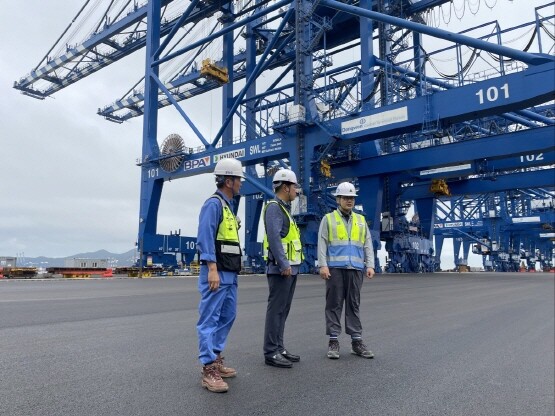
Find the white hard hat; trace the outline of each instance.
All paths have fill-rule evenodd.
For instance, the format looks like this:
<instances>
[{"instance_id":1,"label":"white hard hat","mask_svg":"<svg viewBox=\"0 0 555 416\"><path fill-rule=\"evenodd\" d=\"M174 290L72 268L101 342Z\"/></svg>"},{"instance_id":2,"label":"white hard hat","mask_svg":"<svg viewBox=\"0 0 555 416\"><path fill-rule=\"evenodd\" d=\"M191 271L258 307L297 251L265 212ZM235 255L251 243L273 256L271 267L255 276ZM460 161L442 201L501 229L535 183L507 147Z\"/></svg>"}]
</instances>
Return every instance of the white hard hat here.
<instances>
[{"instance_id":1,"label":"white hard hat","mask_svg":"<svg viewBox=\"0 0 555 416\"><path fill-rule=\"evenodd\" d=\"M227 158L223 159L220 159L217 163L214 170L214 175L219 176L234 176L244 178L244 175L242 170L242 166L241 162L236 159L232 158Z\"/></svg>"},{"instance_id":2,"label":"white hard hat","mask_svg":"<svg viewBox=\"0 0 555 416\"><path fill-rule=\"evenodd\" d=\"M288 169L279 169L275 174L272 183L287 182L295 184L298 184L296 175L292 170Z\"/></svg>"},{"instance_id":3,"label":"white hard hat","mask_svg":"<svg viewBox=\"0 0 555 416\"><path fill-rule=\"evenodd\" d=\"M354 196L354 197L358 196L354 185L348 182L343 182L338 185L335 192L334 196Z\"/></svg>"}]
</instances>

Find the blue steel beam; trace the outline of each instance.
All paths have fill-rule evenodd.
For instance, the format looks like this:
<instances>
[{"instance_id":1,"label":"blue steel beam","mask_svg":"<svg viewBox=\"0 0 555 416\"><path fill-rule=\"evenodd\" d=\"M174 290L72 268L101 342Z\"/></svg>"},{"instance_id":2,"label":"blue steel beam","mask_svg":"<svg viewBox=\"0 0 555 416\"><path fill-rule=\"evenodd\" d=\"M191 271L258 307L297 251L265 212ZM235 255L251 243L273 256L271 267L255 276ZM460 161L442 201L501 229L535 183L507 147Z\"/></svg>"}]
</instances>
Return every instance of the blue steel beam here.
<instances>
[{"instance_id":1,"label":"blue steel beam","mask_svg":"<svg viewBox=\"0 0 555 416\"><path fill-rule=\"evenodd\" d=\"M292 2L292 0L281 0L276 3L261 10L240 21L233 23L219 31L204 38L198 41L188 44L184 47L174 52L172 52L159 59L152 62L151 66L157 66L189 51L195 48L218 38L227 33L232 31L237 28L241 27L250 22L268 14L284 6L286 6Z\"/></svg>"},{"instance_id":2,"label":"blue steel beam","mask_svg":"<svg viewBox=\"0 0 555 416\"><path fill-rule=\"evenodd\" d=\"M544 227L546 224L553 223L553 213L535 216L535 215L525 217L509 216L501 219L497 218L493 219L499 222L499 230L504 233L511 232L520 235L526 235L536 237L541 233L547 231ZM449 231L453 228L458 228L477 235L485 235L488 231L487 227L491 219L486 217L481 217L481 219L464 219L457 221L436 220L436 228L435 232L445 236L451 235ZM511 223L511 219L517 221L521 219L537 218L537 221L530 221L526 223Z\"/></svg>"},{"instance_id":3,"label":"blue steel beam","mask_svg":"<svg viewBox=\"0 0 555 416\"><path fill-rule=\"evenodd\" d=\"M474 160L488 158L505 157L509 155L522 155L545 151L551 151L553 147L553 138L555 134L555 127L549 126L535 129L524 130L517 132L482 138L478 140L461 142L437 146L385 155L365 157L358 161L351 161L349 166L340 166L334 167L334 171L338 177L355 177L392 174L399 171L401 166L403 171L407 171L449 166Z\"/></svg>"},{"instance_id":4,"label":"blue steel beam","mask_svg":"<svg viewBox=\"0 0 555 416\"><path fill-rule=\"evenodd\" d=\"M44 98L82 79L144 47L146 43L146 33L134 37L121 48L106 56L99 58L94 62L84 68L73 71L64 78L58 80L45 90L41 91L32 88L33 83L46 78L55 71L68 65L76 60L81 58L98 46L104 43L111 47L109 40L115 36L124 33L132 27L145 19L147 14L147 4L112 24L107 26L101 31L93 35L81 44L71 48L63 55L50 60L45 64L35 69L26 77L14 83L14 88L27 92L30 96ZM194 12L184 24L197 22L215 13L218 9L217 4L205 4L203 8ZM161 30L162 37L171 31L178 18L162 23ZM174 0L164 0L160 3L163 7Z\"/></svg>"},{"instance_id":5,"label":"blue steel beam","mask_svg":"<svg viewBox=\"0 0 555 416\"><path fill-rule=\"evenodd\" d=\"M197 85L198 81L204 77L199 70L197 70L177 78L169 82L165 83L166 88L171 91L176 101L181 101L214 89L221 87L221 84L214 80L206 80L206 83L202 85ZM98 110L97 114L112 120L113 121L124 121L142 115L144 109L142 105L144 98L144 93L138 92L128 97L117 100L113 103ZM235 55L234 65L241 63L246 59L244 54ZM132 110L124 116L115 116L113 113L126 108ZM244 78L244 71L235 71L232 78L236 80ZM170 100L160 99L158 108L162 108L170 104ZM194 85L192 89L180 92L179 87L187 84ZM216 62L217 65L222 62Z\"/></svg>"},{"instance_id":6,"label":"blue steel beam","mask_svg":"<svg viewBox=\"0 0 555 416\"><path fill-rule=\"evenodd\" d=\"M142 157L143 161L150 155L159 153L159 148L157 142L157 135L158 115L156 111L150 111L151 107L156 109L158 88L155 80L158 76L159 67L151 68L149 64L160 44L160 6L154 2L150 2L147 11L148 21L145 74L145 110L150 115L143 118ZM145 243L145 235L155 235L157 231L158 210L164 182L160 178L156 178L152 175L148 166L141 166L141 187L139 217L138 247L140 252L141 260L143 259L143 251Z\"/></svg>"},{"instance_id":7,"label":"blue steel beam","mask_svg":"<svg viewBox=\"0 0 555 416\"><path fill-rule=\"evenodd\" d=\"M142 100L142 95L138 94L116 102L113 106L109 106L98 113L104 116L108 119L120 122L142 114L142 110L137 108ZM535 126L528 119L544 123L555 123L551 119L536 115L532 112L524 110L516 110L515 113L523 117L518 117L513 114L503 114L504 117L514 122L532 127ZM175 97L177 101L197 95L208 91L219 86L217 83L206 83L201 88L197 87L190 89L184 93L175 92ZM171 91L173 86L178 92L179 87L198 79L199 73L193 73L186 76L173 80L166 85ZM415 79L425 81L435 85L442 86L447 89L453 87L448 84L438 80L414 73ZM280 66L285 65L295 58L293 53L287 53L279 58L271 67L274 68ZM328 48L334 47L334 40L337 39L337 34L331 30L328 41L327 40ZM131 108L131 111L122 116L114 116L112 113L126 107ZM235 80L244 78L244 71L237 71L234 75ZM408 71L401 68L392 67L404 74L413 74L412 71ZM386 65L383 61L372 56L372 60L375 60L377 64ZM168 100L162 100L160 108L169 105ZM431 6L433 2L427 2L427 6ZM526 24L527 26L535 23L531 22ZM392 12L397 13L397 8ZM359 60L357 65L361 65Z\"/></svg>"},{"instance_id":8,"label":"blue steel beam","mask_svg":"<svg viewBox=\"0 0 555 416\"><path fill-rule=\"evenodd\" d=\"M531 167L552 165L555 164L555 149L551 148L544 151L534 151L530 149L526 152L524 154L501 158L493 158L476 162L474 171L477 173L483 173Z\"/></svg>"},{"instance_id":9,"label":"blue steel beam","mask_svg":"<svg viewBox=\"0 0 555 416\"><path fill-rule=\"evenodd\" d=\"M521 168L549 164L553 157L553 143L552 138L555 133L555 127L538 128L466 142L462 142L386 155L377 155L349 162L348 166L334 165L334 174L338 177L363 177L396 173L402 165L404 171L409 171L408 176L434 177L438 175L423 175L418 172L410 173L410 171L428 170L432 168L449 166L454 163L459 163L467 157L471 166L464 173L480 173L484 166L476 164L475 160L482 161L486 159L492 170L500 168ZM247 166L270 160L289 157L295 152L290 141L280 134L273 135L227 146L225 151L220 148L187 156L183 166L179 171L169 173L159 170L152 179L171 180L211 172L215 158L222 153L234 154ZM460 169L449 172L438 173L442 177L461 176ZM161 157L152 157L145 163L152 168Z\"/></svg>"},{"instance_id":10,"label":"blue steel beam","mask_svg":"<svg viewBox=\"0 0 555 416\"><path fill-rule=\"evenodd\" d=\"M191 1L187 8L173 25L171 30L160 45L156 51L153 55L153 59L158 59L161 53L166 47L173 38L181 26L186 24L188 18L195 8L199 1L200 0L191 0Z\"/></svg>"},{"instance_id":11,"label":"blue steel beam","mask_svg":"<svg viewBox=\"0 0 555 416\"><path fill-rule=\"evenodd\" d=\"M477 178L463 179L459 181L453 181L447 182L452 195L469 195L483 193L490 193L523 188L523 189L537 187L551 187L555 186L555 169L550 168L539 170L500 175L495 176L491 179ZM429 190L429 182L422 184L416 184L402 188L400 194L404 200L414 200L424 198L429 198L431 194Z\"/></svg>"},{"instance_id":12,"label":"blue steel beam","mask_svg":"<svg viewBox=\"0 0 555 416\"><path fill-rule=\"evenodd\" d=\"M532 54L520 51L467 36L432 27L376 12L349 5L333 0L320 0L321 5L346 12L354 15L366 17L381 22L390 24L420 33L425 34L452 42L465 45L517 60L532 65L539 65L547 63L554 63L555 57L543 54Z\"/></svg>"},{"instance_id":13,"label":"blue steel beam","mask_svg":"<svg viewBox=\"0 0 555 416\"><path fill-rule=\"evenodd\" d=\"M538 115L530 111L524 110L517 110L516 113L527 118L517 117L511 114L506 114L503 116L516 123L527 125L531 127L535 126L527 120L529 118L544 123L550 124L555 123L552 119ZM416 80L420 81L422 80L446 89L450 89L454 87L449 84L433 78L426 77L421 74L406 70L396 66L391 67L403 74L411 76ZM376 58L376 63L379 65L385 66L385 62ZM171 82L174 87L182 84L176 80ZM199 89L199 93L205 92L204 89ZM139 115L140 113L135 112L131 115ZM279 63L283 65L287 60ZM359 66L360 62L354 63ZM292 55L288 58L292 60ZM195 95L192 91L190 95ZM532 22L526 25L529 25L535 22ZM133 105L133 103L129 103L129 105ZM241 73L236 75L241 76ZM138 101L141 100L140 96ZM328 72L329 75L332 72ZM270 94L269 90L267 93Z\"/></svg>"},{"instance_id":14,"label":"blue steel beam","mask_svg":"<svg viewBox=\"0 0 555 416\"><path fill-rule=\"evenodd\" d=\"M168 89L175 91L175 100L179 101L199 95L220 87L220 84L213 82L208 82L200 86L196 84L199 79L205 77L198 71L194 71L184 75L180 76L166 84ZM108 119L120 122L143 114L141 103L144 97L142 93L137 93L132 96L119 100L97 112L100 114ZM282 54L274 58L264 66L263 70L272 69L287 65L289 69L293 68L294 54L293 50ZM276 54L288 46L286 43L291 36L290 35L278 40L278 45L272 53ZM233 72L233 80L240 80L245 78L245 72L243 68ZM245 61L245 55L241 53L234 57L234 64L237 65ZM122 116L114 116L113 113L129 107L129 112ZM179 88L189 84L196 86L184 92L178 92ZM161 100L159 108L169 105L168 100ZM280 87L280 89L293 88L293 83L286 86ZM272 90L260 95L266 96L277 91ZM246 102L242 99L241 104ZM287 74L284 72L283 77Z\"/></svg>"},{"instance_id":15,"label":"blue steel beam","mask_svg":"<svg viewBox=\"0 0 555 416\"><path fill-rule=\"evenodd\" d=\"M200 70L196 70L183 75L181 75L166 83L166 87L171 90L176 101L180 101L191 98L221 87L221 84L215 81L207 80ZM105 117L110 120L120 122L142 115L143 111L141 104L144 98L143 94L139 92L125 98L120 99L98 111L98 114ZM263 70L274 69L292 62L292 54L287 52L282 54L283 49L287 47L290 39L292 35L286 35L281 39L277 39L276 45L272 53L277 56L266 62ZM235 71L228 71L230 75L230 79L236 81L244 79L246 75L245 69L239 66L246 61L246 56L243 52L233 56L233 65L240 67ZM171 101L161 98L158 108L162 108L169 105ZM126 108L131 110L122 116L112 114ZM192 87L184 91L179 90L183 87L191 84ZM201 79L206 81L202 84L198 84ZM223 34L223 36L230 32L226 31ZM221 62L216 62L216 64L221 64Z\"/></svg>"},{"instance_id":16,"label":"blue steel beam","mask_svg":"<svg viewBox=\"0 0 555 416\"><path fill-rule=\"evenodd\" d=\"M508 156L485 158L481 157L481 153L472 155L477 160L469 160L456 165L403 171L399 173L392 173L389 177L392 182L413 182L421 180L441 179L458 178L463 176L478 175L493 177L498 173L502 173L510 171L539 167L548 166L555 164L555 149L534 152L532 148L524 154L519 154Z\"/></svg>"},{"instance_id":17,"label":"blue steel beam","mask_svg":"<svg viewBox=\"0 0 555 416\"><path fill-rule=\"evenodd\" d=\"M383 68L390 66L395 71L412 78L413 82L419 83L423 81L430 84L441 88L447 90L458 88L458 87L441 80L426 76L421 73L409 70L398 65L392 65L380 59L376 59L376 64ZM554 125L555 121L551 118L546 117L529 110L518 110L514 112L523 117L549 125ZM513 114L501 114L501 116L518 123L532 127L535 126L526 122L528 120L517 117Z\"/></svg>"},{"instance_id":18,"label":"blue steel beam","mask_svg":"<svg viewBox=\"0 0 555 416\"><path fill-rule=\"evenodd\" d=\"M289 18L293 15L294 8L290 8L285 15L277 29L275 35L266 48L245 84L245 85L238 95L234 99L234 103L232 104L220 129L217 133L211 145L216 146L220 139L223 132L231 120L236 110L239 106L241 101L246 94L252 84L258 77L262 69L269 64L269 63L277 54L273 54L268 58L268 62L266 59L276 44L283 29L288 22Z\"/></svg>"},{"instance_id":19,"label":"blue steel beam","mask_svg":"<svg viewBox=\"0 0 555 416\"><path fill-rule=\"evenodd\" d=\"M394 104L374 110L362 112L355 117L345 117L334 121L332 131L347 140L360 141L370 140L420 130L426 117L425 108L436 108L431 118L440 120L443 127L456 123L526 108L553 100L555 96L555 63L547 63L521 72L486 80L454 89L435 93L429 96L417 97L405 102ZM493 99L487 98L486 94L495 94Z\"/></svg>"},{"instance_id":20,"label":"blue steel beam","mask_svg":"<svg viewBox=\"0 0 555 416\"><path fill-rule=\"evenodd\" d=\"M540 122L549 125L555 125L555 120L538 114L532 111L526 110L515 110L514 113L508 113L500 114L497 118L501 117L512 122L511 124L519 124L531 128L540 126L535 122ZM276 101L271 101L263 105L259 105L255 110L262 111L293 102L293 98ZM329 83L324 87L318 89L314 89L314 93L327 93L339 87L344 86L345 81L341 81L337 83ZM259 97L267 97L285 90L291 88L294 84L287 84L275 89L259 94ZM464 124L489 136L490 133L486 128L474 125L469 122L464 122ZM446 86L449 84L439 81L435 81L431 78L425 80L433 85L440 85L445 84L444 89L454 89L459 87L451 86ZM411 84L407 79L394 73L393 78L404 84ZM394 70L406 75L412 74L411 72L403 69L402 67L393 66ZM360 60L353 63L342 67L342 69L351 67L355 67L361 64ZM356 78L350 81L352 85L356 85L357 80ZM344 92L346 98L350 94L350 90ZM435 89L433 93L440 93L441 89ZM337 70L327 71L328 76ZM382 66L379 60L377 60L378 66ZM418 78L418 74L414 73L414 77ZM380 73L377 69L374 74ZM425 79L421 74L419 77Z\"/></svg>"},{"instance_id":21,"label":"blue steel beam","mask_svg":"<svg viewBox=\"0 0 555 416\"><path fill-rule=\"evenodd\" d=\"M451 228L450 231L453 235L461 235L465 237L470 240L483 245L489 249L490 249L491 251L492 247L489 243L483 241L476 237L472 235L467 233L461 229L459 228ZM463 242L457 238L453 239L456 240L459 247L460 249L460 244ZM455 240L454 243L455 245ZM457 252L458 254L458 249Z\"/></svg>"},{"instance_id":22,"label":"blue steel beam","mask_svg":"<svg viewBox=\"0 0 555 416\"><path fill-rule=\"evenodd\" d=\"M210 145L196 126L179 105L171 93L157 76L153 76L153 80L155 81L158 86L158 88L164 92L168 99L174 106L179 113L193 131L197 137L203 144L207 148L211 147Z\"/></svg>"},{"instance_id":23,"label":"blue steel beam","mask_svg":"<svg viewBox=\"0 0 555 416\"><path fill-rule=\"evenodd\" d=\"M553 146L552 138L555 134L555 128L551 126L528 130L476 140L387 155L372 158L370 165L366 161L352 162L348 168L336 167L335 171L341 176L347 177L354 176L367 176L394 172L398 170L398 166L403 166L407 170L421 169L448 165L460 162L467 154L468 160L501 157L513 154L517 162L522 156L529 162L540 162L543 157L548 162L552 156ZM241 143L226 147L228 152L241 151L243 160L248 164L258 163L271 157L288 157L293 150L282 136L274 135L258 139L249 144ZM210 164L203 162L207 157L221 152L217 150L187 156L191 160L185 163L183 171L170 173L161 172L155 178L173 179L210 171ZM151 155L150 162L155 162L156 158ZM323 138L319 144L323 144L328 138ZM349 171L342 174L342 170ZM446 172L443 176L449 176ZM531 156L533 160L528 160Z\"/></svg>"},{"instance_id":24,"label":"blue steel beam","mask_svg":"<svg viewBox=\"0 0 555 416\"><path fill-rule=\"evenodd\" d=\"M144 162L139 164L157 170L151 174L153 180L161 179L166 180L173 180L179 178L188 177L204 173L213 172L215 160L222 154L233 156L241 160L246 167L258 163L270 161L289 157L295 149L286 143L286 139L280 134L275 134L267 137L254 139L249 141L207 151L193 154L183 154L186 158L183 164L178 171L169 173L157 168L159 160L164 158L151 154L146 158L143 157Z\"/></svg>"},{"instance_id":25,"label":"blue steel beam","mask_svg":"<svg viewBox=\"0 0 555 416\"><path fill-rule=\"evenodd\" d=\"M139 111L132 110L124 116L113 116L111 113L126 107L134 107L140 104L142 100L142 93L135 96L126 98L125 100L118 100L114 106L108 106L97 113L118 122L143 114ZM188 76L181 77L167 84L168 89L181 87L191 82L199 77L199 73L193 73ZM176 93L176 98L179 102L182 99L191 97L218 87L216 84L211 85L207 84L193 91L188 91L188 94L184 95ZM337 45L353 40L355 37L340 40L338 34L332 30L328 38L326 47L329 49L333 48ZM294 60L294 53L288 53L284 56L282 56L270 67L273 68L288 64ZM392 10L395 13L400 13L404 16L410 17L416 13L412 8L409 2L401 8ZM436 7L446 1L434 0L436 1L427 1L425 6L418 6L418 10ZM242 79L244 76L244 71L239 71L234 74L234 79ZM334 16L333 21L349 18L345 13L338 16ZM317 8L316 13L322 12L321 8ZM330 56L338 51L333 51L327 55ZM317 50L324 46L323 43L318 46ZM127 105L120 105L119 102L125 102ZM371 60L377 59L372 54ZM162 107L169 104L167 101ZM240 61L236 58L236 64ZM188 44L188 49L192 46Z\"/></svg>"},{"instance_id":26,"label":"blue steel beam","mask_svg":"<svg viewBox=\"0 0 555 416\"><path fill-rule=\"evenodd\" d=\"M436 214L445 220L456 221L467 218L478 218L488 196L480 195L474 195L470 197L457 197L446 199L444 198L438 199L437 209Z\"/></svg>"}]
</instances>

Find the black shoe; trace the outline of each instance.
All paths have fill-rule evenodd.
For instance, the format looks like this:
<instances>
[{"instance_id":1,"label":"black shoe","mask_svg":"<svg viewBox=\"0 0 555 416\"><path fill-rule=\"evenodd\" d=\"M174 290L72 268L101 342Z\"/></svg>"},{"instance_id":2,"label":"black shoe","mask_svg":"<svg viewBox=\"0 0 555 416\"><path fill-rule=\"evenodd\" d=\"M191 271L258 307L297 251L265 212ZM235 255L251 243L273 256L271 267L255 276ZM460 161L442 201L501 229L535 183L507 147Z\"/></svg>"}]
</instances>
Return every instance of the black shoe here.
<instances>
[{"instance_id":1,"label":"black shoe","mask_svg":"<svg viewBox=\"0 0 555 416\"><path fill-rule=\"evenodd\" d=\"M284 357L288 360L292 362L299 362L300 360L300 356L293 354L292 354L286 350L283 350L281 354Z\"/></svg>"},{"instance_id":2,"label":"black shoe","mask_svg":"<svg viewBox=\"0 0 555 416\"><path fill-rule=\"evenodd\" d=\"M282 368L291 368L292 366L292 362L284 357L282 354L278 353L268 357L265 357L265 364L268 365L277 367Z\"/></svg>"}]
</instances>

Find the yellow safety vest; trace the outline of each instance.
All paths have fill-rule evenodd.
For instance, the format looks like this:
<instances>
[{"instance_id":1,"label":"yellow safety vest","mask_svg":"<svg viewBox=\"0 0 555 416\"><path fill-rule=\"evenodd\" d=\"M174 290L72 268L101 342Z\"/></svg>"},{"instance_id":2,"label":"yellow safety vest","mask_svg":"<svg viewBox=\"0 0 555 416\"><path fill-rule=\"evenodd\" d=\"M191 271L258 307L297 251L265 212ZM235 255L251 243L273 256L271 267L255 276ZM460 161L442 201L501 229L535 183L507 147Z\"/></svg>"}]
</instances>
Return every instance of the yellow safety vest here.
<instances>
[{"instance_id":1,"label":"yellow safety vest","mask_svg":"<svg viewBox=\"0 0 555 416\"><path fill-rule=\"evenodd\" d=\"M349 234L340 213L336 209L334 212L326 214L326 218L328 227L328 266L338 268L347 268L364 269L364 245L366 238L366 231L367 227L365 219L362 215L352 212L351 216L351 229Z\"/></svg>"},{"instance_id":2,"label":"yellow safety vest","mask_svg":"<svg viewBox=\"0 0 555 416\"><path fill-rule=\"evenodd\" d=\"M234 242L239 243L238 224L237 219L227 204L222 198L218 196L222 203L223 212L222 213L222 220L219 225L216 240L226 242Z\"/></svg>"},{"instance_id":3,"label":"yellow safety vest","mask_svg":"<svg viewBox=\"0 0 555 416\"><path fill-rule=\"evenodd\" d=\"M216 237L216 257L218 270L231 271L239 272L241 269L241 252L239 236L238 232L239 228L236 216L232 212L227 203L219 194L212 195L219 199L222 205L222 220L219 225Z\"/></svg>"},{"instance_id":4,"label":"yellow safety vest","mask_svg":"<svg viewBox=\"0 0 555 416\"><path fill-rule=\"evenodd\" d=\"M274 200L272 200L265 206L263 214L265 222L265 213L268 206L273 203L278 204L278 205L289 219L289 228L288 232L281 240L284 252L290 265L300 265L304 259L302 248L302 243L300 237L300 231L294 220L288 211L281 204ZM265 227L265 232L263 245L264 253L264 258L266 261L268 257L269 247L266 229L266 224Z\"/></svg>"}]
</instances>

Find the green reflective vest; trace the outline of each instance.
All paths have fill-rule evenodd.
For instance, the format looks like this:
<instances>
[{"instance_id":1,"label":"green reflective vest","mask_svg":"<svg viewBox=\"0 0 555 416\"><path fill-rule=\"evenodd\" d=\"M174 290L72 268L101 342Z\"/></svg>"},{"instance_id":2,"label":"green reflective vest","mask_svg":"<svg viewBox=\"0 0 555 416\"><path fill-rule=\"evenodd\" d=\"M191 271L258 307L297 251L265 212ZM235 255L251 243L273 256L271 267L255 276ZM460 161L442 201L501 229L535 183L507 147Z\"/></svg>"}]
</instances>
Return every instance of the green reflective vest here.
<instances>
[{"instance_id":1,"label":"green reflective vest","mask_svg":"<svg viewBox=\"0 0 555 416\"><path fill-rule=\"evenodd\" d=\"M222 220L219 225L217 232L215 245L216 253L216 257L218 270L238 272L241 270L241 252L239 236L238 232L239 228L236 216L232 212L227 203L219 194L212 195L220 200L222 207Z\"/></svg>"},{"instance_id":2,"label":"green reflective vest","mask_svg":"<svg viewBox=\"0 0 555 416\"><path fill-rule=\"evenodd\" d=\"M272 200L265 206L263 214L265 221L265 213L268 206L273 203L278 205L284 213L289 218L289 228L288 232L281 240L284 252L290 265L300 265L304 259L304 256L302 250L302 245L300 237L300 231L290 213L281 204L274 200ZM265 232L263 245L264 251L264 259L267 260L269 248L268 240L265 225Z\"/></svg>"},{"instance_id":3,"label":"green reflective vest","mask_svg":"<svg viewBox=\"0 0 555 416\"><path fill-rule=\"evenodd\" d=\"M326 214L326 218L328 227L328 266L336 268L353 268L361 270L364 269L364 245L366 238L366 231L367 227L365 219L362 215L352 212L351 217L351 229L349 234L339 211L335 210L334 212Z\"/></svg>"}]
</instances>

